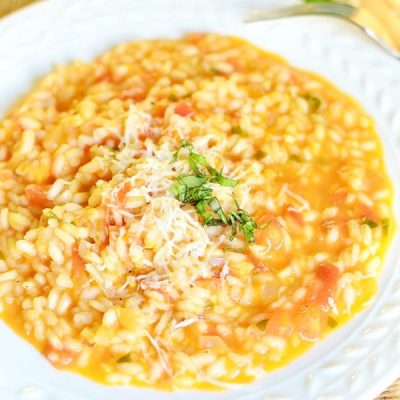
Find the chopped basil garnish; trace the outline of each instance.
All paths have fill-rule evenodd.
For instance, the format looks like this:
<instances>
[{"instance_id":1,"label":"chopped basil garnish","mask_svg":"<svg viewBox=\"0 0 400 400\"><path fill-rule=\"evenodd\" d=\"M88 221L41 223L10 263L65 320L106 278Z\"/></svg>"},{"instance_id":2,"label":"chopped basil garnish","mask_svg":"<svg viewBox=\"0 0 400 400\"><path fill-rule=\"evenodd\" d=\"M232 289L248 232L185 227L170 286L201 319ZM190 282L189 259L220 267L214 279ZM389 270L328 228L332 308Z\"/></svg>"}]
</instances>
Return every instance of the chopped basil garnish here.
<instances>
[{"instance_id":1,"label":"chopped basil garnish","mask_svg":"<svg viewBox=\"0 0 400 400\"><path fill-rule=\"evenodd\" d=\"M235 180L222 175L222 171L220 172L215 169L214 168L207 165L207 169L210 175L210 181L216 183L220 184L221 186L234 187L239 183Z\"/></svg>"},{"instance_id":2,"label":"chopped basil garnish","mask_svg":"<svg viewBox=\"0 0 400 400\"><path fill-rule=\"evenodd\" d=\"M181 175L177 177L177 182L170 188L170 192L180 201L184 203L196 202L204 200L211 199L212 195L212 189L204 185L208 179L199 177L192 175Z\"/></svg>"},{"instance_id":3,"label":"chopped basil garnish","mask_svg":"<svg viewBox=\"0 0 400 400\"><path fill-rule=\"evenodd\" d=\"M189 203L193 205L199 215L202 219L202 223L207 226L219 226L221 225L230 226L232 230L230 240L233 240L240 231L242 233L247 244L254 242L254 231L260 228L248 212L240 207L235 198L234 199L237 209L233 211L225 212L222 207L218 199L214 195L209 183L216 183L222 186L230 187L234 187L239 183L235 180L225 176L219 171L209 165L204 156L198 154L193 151L193 146L185 140L173 155L173 161L177 161L181 150L187 148L189 152L187 159L190 168L193 174L183 174L178 176L175 184L170 188L170 192L182 203Z\"/></svg>"}]
</instances>

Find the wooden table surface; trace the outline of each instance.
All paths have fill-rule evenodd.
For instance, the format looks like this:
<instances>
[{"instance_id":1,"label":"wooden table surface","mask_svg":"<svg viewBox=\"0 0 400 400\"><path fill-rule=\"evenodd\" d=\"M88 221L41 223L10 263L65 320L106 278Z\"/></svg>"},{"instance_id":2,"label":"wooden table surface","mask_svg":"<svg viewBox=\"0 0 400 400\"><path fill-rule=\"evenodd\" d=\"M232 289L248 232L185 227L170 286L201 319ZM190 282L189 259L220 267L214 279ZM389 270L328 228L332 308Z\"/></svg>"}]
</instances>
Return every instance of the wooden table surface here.
<instances>
[{"instance_id":1,"label":"wooden table surface","mask_svg":"<svg viewBox=\"0 0 400 400\"><path fill-rule=\"evenodd\" d=\"M0 17L1 17L19 8L38 0L0 0ZM400 379L399 379L379 396L376 400L400 400Z\"/></svg>"}]
</instances>

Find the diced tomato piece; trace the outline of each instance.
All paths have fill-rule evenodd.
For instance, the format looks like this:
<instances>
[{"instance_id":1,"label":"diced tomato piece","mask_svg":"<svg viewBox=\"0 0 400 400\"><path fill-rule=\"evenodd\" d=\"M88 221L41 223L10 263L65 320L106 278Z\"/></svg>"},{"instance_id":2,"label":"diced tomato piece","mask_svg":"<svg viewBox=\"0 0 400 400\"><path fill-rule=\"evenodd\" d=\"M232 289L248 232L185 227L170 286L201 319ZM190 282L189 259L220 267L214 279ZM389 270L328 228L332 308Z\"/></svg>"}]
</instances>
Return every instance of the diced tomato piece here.
<instances>
[{"instance_id":1,"label":"diced tomato piece","mask_svg":"<svg viewBox=\"0 0 400 400\"><path fill-rule=\"evenodd\" d=\"M153 108L152 112L152 116L156 118L160 118L164 117L166 109L166 106L162 104L156 104Z\"/></svg>"},{"instance_id":2,"label":"diced tomato piece","mask_svg":"<svg viewBox=\"0 0 400 400\"><path fill-rule=\"evenodd\" d=\"M109 81L111 80L111 76L109 71L107 70L103 71L96 77L96 78L95 82L97 83L102 82Z\"/></svg>"},{"instance_id":3,"label":"diced tomato piece","mask_svg":"<svg viewBox=\"0 0 400 400\"><path fill-rule=\"evenodd\" d=\"M209 265L212 267L216 268L220 267L221 268L225 265L226 261L227 260L223 257L210 257L209 261Z\"/></svg>"},{"instance_id":4,"label":"diced tomato piece","mask_svg":"<svg viewBox=\"0 0 400 400\"><path fill-rule=\"evenodd\" d=\"M237 72L241 72L243 69L241 64L237 58L228 58L227 62L232 65L233 69Z\"/></svg>"},{"instance_id":5,"label":"diced tomato piece","mask_svg":"<svg viewBox=\"0 0 400 400\"><path fill-rule=\"evenodd\" d=\"M275 221L276 220L276 216L273 213L266 209L262 209L260 210L254 214L254 217L257 222L258 225L262 225L271 223L271 221Z\"/></svg>"},{"instance_id":6,"label":"diced tomato piece","mask_svg":"<svg viewBox=\"0 0 400 400\"><path fill-rule=\"evenodd\" d=\"M279 248L281 245L284 237L283 234L282 227L278 221L274 219L267 220L267 218L262 218L261 221L267 221L265 222L260 222L257 220L258 225L261 226L265 224L265 227L262 229L257 229L254 234L255 238L255 244L265 245L269 242L273 248Z\"/></svg>"},{"instance_id":7,"label":"diced tomato piece","mask_svg":"<svg viewBox=\"0 0 400 400\"><path fill-rule=\"evenodd\" d=\"M221 279L217 277L212 277L208 278L199 278L195 280L196 285L206 288L212 291L213 292L219 290L219 289L221 285Z\"/></svg>"},{"instance_id":8,"label":"diced tomato piece","mask_svg":"<svg viewBox=\"0 0 400 400\"><path fill-rule=\"evenodd\" d=\"M302 79L298 73L294 71L292 71L290 75L290 82L296 85L297 85L301 84Z\"/></svg>"},{"instance_id":9,"label":"diced tomato piece","mask_svg":"<svg viewBox=\"0 0 400 400\"><path fill-rule=\"evenodd\" d=\"M86 271L85 267L85 263L84 261L79 254L78 248L75 244L72 248L72 256L71 254L72 260L72 272L75 277L77 277L85 275Z\"/></svg>"},{"instance_id":10,"label":"diced tomato piece","mask_svg":"<svg viewBox=\"0 0 400 400\"><path fill-rule=\"evenodd\" d=\"M126 194L131 190L131 184L128 182L126 182L118 192L116 196L116 199L120 205L124 203L126 198Z\"/></svg>"},{"instance_id":11,"label":"diced tomato piece","mask_svg":"<svg viewBox=\"0 0 400 400\"><path fill-rule=\"evenodd\" d=\"M206 36L204 35L206 34L198 32L194 32L187 35L185 38L186 41L191 43L195 43L199 41Z\"/></svg>"},{"instance_id":12,"label":"diced tomato piece","mask_svg":"<svg viewBox=\"0 0 400 400\"><path fill-rule=\"evenodd\" d=\"M301 213L298 212L291 209L288 209L287 212L290 217L300 226L302 227L304 225L304 221L302 216Z\"/></svg>"},{"instance_id":13,"label":"diced tomato piece","mask_svg":"<svg viewBox=\"0 0 400 400\"><path fill-rule=\"evenodd\" d=\"M357 207L357 209L359 216L365 218L375 221L379 220L379 217L375 211L370 207L362 203L359 203Z\"/></svg>"},{"instance_id":14,"label":"diced tomato piece","mask_svg":"<svg viewBox=\"0 0 400 400\"><path fill-rule=\"evenodd\" d=\"M298 334L303 340L312 342L320 339L324 321L326 321L326 315L322 311L319 305L315 303L306 303L299 306L294 319L296 330Z\"/></svg>"},{"instance_id":15,"label":"diced tomato piece","mask_svg":"<svg viewBox=\"0 0 400 400\"><path fill-rule=\"evenodd\" d=\"M137 87L132 89L124 91L121 96L122 99L125 100L132 100L136 102L141 101L145 99L147 94L144 88L140 87Z\"/></svg>"},{"instance_id":16,"label":"diced tomato piece","mask_svg":"<svg viewBox=\"0 0 400 400\"><path fill-rule=\"evenodd\" d=\"M208 261L209 266L212 268L214 278L215 277L220 277L221 273L226 262L226 259L223 257L210 257Z\"/></svg>"},{"instance_id":17,"label":"diced tomato piece","mask_svg":"<svg viewBox=\"0 0 400 400\"><path fill-rule=\"evenodd\" d=\"M55 367L60 368L64 368L72 363L76 357L77 354L70 351L66 349L57 349L50 344L47 344L44 350L44 354L45 356Z\"/></svg>"},{"instance_id":18,"label":"diced tomato piece","mask_svg":"<svg viewBox=\"0 0 400 400\"><path fill-rule=\"evenodd\" d=\"M333 298L335 294L340 275L340 272L338 268L330 264L325 263L318 266L316 272L316 276L318 280L311 290L312 292L310 299L320 304L326 312L329 307L329 298Z\"/></svg>"},{"instance_id":19,"label":"diced tomato piece","mask_svg":"<svg viewBox=\"0 0 400 400\"><path fill-rule=\"evenodd\" d=\"M348 191L344 189L342 189L336 192L331 195L331 200L332 200L334 204L342 204L345 200L348 194Z\"/></svg>"},{"instance_id":20,"label":"diced tomato piece","mask_svg":"<svg viewBox=\"0 0 400 400\"><path fill-rule=\"evenodd\" d=\"M186 102L182 101L182 102L177 103L175 107L175 113L181 116L185 117L189 117L194 115L194 110L192 106Z\"/></svg>"},{"instance_id":21,"label":"diced tomato piece","mask_svg":"<svg viewBox=\"0 0 400 400\"><path fill-rule=\"evenodd\" d=\"M266 266L265 262L255 255L250 251L249 250L245 250L245 254L246 254L249 260L254 266L256 271L267 271L268 269L267 264Z\"/></svg>"},{"instance_id":22,"label":"diced tomato piece","mask_svg":"<svg viewBox=\"0 0 400 400\"><path fill-rule=\"evenodd\" d=\"M50 200L47 197L49 186L47 185L30 184L25 187L25 194L30 205L42 208L52 207L55 204Z\"/></svg>"},{"instance_id":23,"label":"diced tomato piece","mask_svg":"<svg viewBox=\"0 0 400 400\"><path fill-rule=\"evenodd\" d=\"M13 179L14 177L14 175L12 171L8 170L4 170L0 171L0 181L6 180L9 179Z\"/></svg>"},{"instance_id":24,"label":"diced tomato piece","mask_svg":"<svg viewBox=\"0 0 400 400\"><path fill-rule=\"evenodd\" d=\"M278 309L273 312L271 317L268 321L266 325L266 329L265 331L267 335L283 337L288 337L293 331L293 322L291 313L288 310Z\"/></svg>"},{"instance_id":25,"label":"diced tomato piece","mask_svg":"<svg viewBox=\"0 0 400 400\"><path fill-rule=\"evenodd\" d=\"M318 266L316 271L316 275L318 279L322 281L323 285L327 287L334 287L336 286L339 279L340 273L338 268L333 265L326 263Z\"/></svg>"}]
</instances>

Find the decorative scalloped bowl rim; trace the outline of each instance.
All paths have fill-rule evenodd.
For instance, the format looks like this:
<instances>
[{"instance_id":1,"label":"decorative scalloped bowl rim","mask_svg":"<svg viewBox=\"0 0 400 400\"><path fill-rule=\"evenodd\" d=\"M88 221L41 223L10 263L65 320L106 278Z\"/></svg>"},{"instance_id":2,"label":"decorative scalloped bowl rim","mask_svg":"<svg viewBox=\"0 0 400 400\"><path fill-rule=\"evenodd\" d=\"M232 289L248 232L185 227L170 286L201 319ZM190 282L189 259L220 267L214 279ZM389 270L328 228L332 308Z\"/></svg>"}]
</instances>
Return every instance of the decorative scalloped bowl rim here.
<instances>
[{"instance_id":1,"label":"decorative scalloped bowl rim","mask_svg":"<svg viewBox=\"0 0 400 400\"><path fill-rule=\"evenodd\" d=\"M154 0L98 0L94 1L76 0L54 0L40 2L0 21L0 96L0 115L21 95L29 89L33 79L48 72L54 64L64 63L74 59L89 60L117 43L147 37L175 37L189 31L210 31L241 36L266 49L286 57L291 64L320 73L357 99L375 119L384 144L387 166L396 188L396 217L400 221L399 197L400 181L398 172L400 167L397 154L400 144L400 65L368 41L357 29L342 21L326 18L309 17L245 25L240 21L245 12L266 6L263 0L204 1ZM263 376L254 383L223 392L184 392L166 393L135 388L105 387L73 374L57 371L31 346L19 338L4 324L0 323L0 359L8 361L0 365L0 399L16 400L108 400L113 397L122 400L137 398L145 400L178 400L190 397L194 400L245 399L250 400L288 400L292 399L322 400L371 399L400 375L400 273L399 263L400 234L397 233L387 258L380 281L380 290L370 307L345 326L317 345L304 356L279 371Z\"/></svg>"}]
</instances>

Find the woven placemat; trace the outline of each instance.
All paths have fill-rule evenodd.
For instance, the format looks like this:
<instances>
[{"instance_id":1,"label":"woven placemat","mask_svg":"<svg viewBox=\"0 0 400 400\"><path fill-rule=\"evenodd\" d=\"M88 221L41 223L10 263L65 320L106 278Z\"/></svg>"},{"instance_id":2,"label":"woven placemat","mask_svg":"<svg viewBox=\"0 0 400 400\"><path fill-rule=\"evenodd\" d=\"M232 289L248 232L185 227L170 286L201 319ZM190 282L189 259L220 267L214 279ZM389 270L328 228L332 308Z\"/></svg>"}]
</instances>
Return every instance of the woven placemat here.
<instances>
[{"instance_id":1,"label":"woven placemat","mask_svg":"<svg viewBox=\"0 0 400 400\"><path fill-rule=\"evenodd\" d=\"M38 0L0 0L0 18L11 12L15 10L31 3ZM378 397L376 400L400 400L400 379L399 379Z\"/></svg>"}]
</instances>

